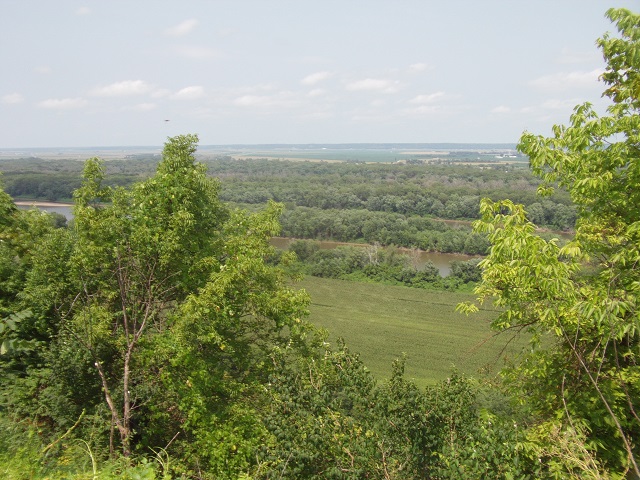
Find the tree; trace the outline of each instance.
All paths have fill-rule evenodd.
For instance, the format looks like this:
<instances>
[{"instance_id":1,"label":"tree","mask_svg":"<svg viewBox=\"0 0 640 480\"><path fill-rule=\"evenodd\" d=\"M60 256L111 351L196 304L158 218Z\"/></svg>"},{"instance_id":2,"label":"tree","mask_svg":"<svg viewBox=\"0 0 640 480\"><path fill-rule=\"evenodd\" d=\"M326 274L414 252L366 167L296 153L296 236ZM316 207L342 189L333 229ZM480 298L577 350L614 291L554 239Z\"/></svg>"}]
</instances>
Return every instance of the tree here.
<instances>
[{"instance_id":1,"label":"tree","mask_svg":"<svg viewBox=\"0 0 640 480\"><path fill-rule=\"evenodd\" d=\"M481 272L478 265L481 260L480 258L475 258L467 261L453 261L451 264L451 276L460 279L463 283L473 282L477 282L481 280Z\"/></svg>"},{"instance_id":2,"label":"tree","mask_svg":"<svg viewBox=\"0 0 640 480\"><path fill-rule=\"evenodd\" d=\"M507 375L518 388L520 397L529 399L540 414L549 419L564 418L568 430L588 431L587 444L612 470L621 473L630 469L640 477L637 460L640 437L639 401L640 397L640 208L640 16L623 9L611 9L606 14L617 26L620 37L603 36L598 42L608 67L601 77L607 88L603 94L612 101L605 116L598 116L589 102L575 107L568 126L554 126L552 137L547 138L524 132L517 149L530 157L531 170L543 180L538 193L547 194L556 186L568 191L577 208L578 217L575 237L561 248L557 240L546 241L537 236L524 208L509 201L493 203L485 198L481 203L482 219L475 223L476 232L488 234L492 245L489 256L481 262L482 282L476 289L480 302L493 297L502 312L492 326L500 330L530 330L535 344L543 337L552 346L534 353ZM462 305L461 310L474 310L473 305Z\"/></svg>"},{"instance_id":3,"label":"tree","mask_svg":"<svg viewBox=\"0 0 640 480\"><path fill-rule=\"evenodd\" d=\"M4 316L7 312L7 300L12 300L15 296L15 278L19 269L19 265L15 258L19 258L16 251L16 227L18 222L17 213L17 209L10 196L0 189L0 315Z\"/></svg>"},{"instance_id":4,"label":"tree","mask_svg":"<svg viewBox=\"0 0 640 480\"><path fill-rule=\"evenodd\" d=\"M131 452L131 420L138 401L133 394L135 352L149 332L155 329L162 329L167 309L203 284L204 263L210 261L220 241L220 229L228 214L217 200L217 183L206 178L204 168L194 162L196 136L183 136L169 139L156 175L147 181L137 185L131 190L102 188L103 172L101 161L89 159L85 166L83 186L75 192L75 245L69 260L74 296L65 298L63 324L81 345L90 352L101 381L105 399L119 433L125 455ZM121 364L117 373L106 357L115 355ZM121 406L116 406L116 395L120 398Z\"/></svg>"},{"instance_id":5,"label":"tree","mask_svg":"<svg viewBox=\"0 0 640 480\"><path fill-rule=\"evenodd\" d=\"M191 134L168 139L155 175L129 189L104 187L104 164L97 157L85 163L83 185L75 193L73 230L61 233L55 230L45 238L28 275L22 298L46 318L51 330L52 348L59 357L91 362L111 418L113 450L113 429L118 432L124 456L132 454L134 435L138 440L155 436L161 428L150 423L159 399L163 398L168 409L178 411L180 403L178 391L167 391L166 371L195 362L196 352L208 343L235 346L231 351L246 362L253 358L246 345L249 331L264 318L273 322L269 328L254 328L265 335L260 341L267 342L285 327L290 327L306 312L307 296L286 287L281 272L263 262L269 251L268 239L277 233L280 206L273 204L260 214L231 213L218 199L218 181L206 176L206 168L194 159L198 138ZM215 365L222 363L220 347L203 356ZM177 431L189 415L174 417L171 427ZM214 369L203 360L200 365L215 381ZM78 348L87 354L81 358L72 356ZM167 345L182 345L184 350L177 352ZM207 342L193 331L206 331ZM86 400L86 404L100 402L95 398ZM144 423L145 435L138 431Z\"/></svg>"}]
</instances>

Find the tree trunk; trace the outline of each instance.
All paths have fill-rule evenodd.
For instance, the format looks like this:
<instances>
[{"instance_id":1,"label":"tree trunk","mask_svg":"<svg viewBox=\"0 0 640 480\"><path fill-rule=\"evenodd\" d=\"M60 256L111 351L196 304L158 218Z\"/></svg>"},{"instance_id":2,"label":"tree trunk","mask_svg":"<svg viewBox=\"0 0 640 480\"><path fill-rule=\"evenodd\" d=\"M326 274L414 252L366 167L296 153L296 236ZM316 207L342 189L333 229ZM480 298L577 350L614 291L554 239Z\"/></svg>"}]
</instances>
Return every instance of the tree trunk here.
<instances>
[{"instance_id":1,"label":"tree trunk","mask_svg":"<svg viewBox=\"0 0 640 480\"><path fill-rule=\"evenodd\" d=\"M123 452L124 456L129 456L131 452L130 449L130 419L119 416L118 412L111 396L110 391L105 373L99 361L95 361L95 365L98 370L102 383L106 402L112 414L112 424L114 422L119 431L123 447ZM125 358L125 363L128 372L128 362ZM127 396L127 403L128 401L128 394Z\"/></svg>"},{"instance_id":2,"label":"tree trunk","mask_svg":"<svg viewBox=\"0 0 640 480\"><path fill-rule=\"evenodd\" d=\"M123 447L123 453L125 457L130 455L131 451L130 441L131 431L130 427L131 417L131 403L129 387L130 375L130 366L131 354L135 344L133 341L129 346L125 355L123 370L123 419L122 417L123 428L121 431L121 436Z\"/></svg>"}]
</instances>

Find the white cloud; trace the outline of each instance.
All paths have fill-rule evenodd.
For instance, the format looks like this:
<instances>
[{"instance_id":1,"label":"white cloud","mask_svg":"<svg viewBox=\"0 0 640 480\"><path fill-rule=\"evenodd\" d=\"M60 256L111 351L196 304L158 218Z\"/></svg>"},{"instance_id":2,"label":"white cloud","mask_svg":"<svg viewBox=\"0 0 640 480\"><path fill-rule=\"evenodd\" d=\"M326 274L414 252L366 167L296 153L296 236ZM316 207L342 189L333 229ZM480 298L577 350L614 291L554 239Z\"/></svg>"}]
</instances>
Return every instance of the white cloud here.
<instances>
[{"instance_id":1,"label":"white cloud","mask_svg":"<svg viewBox=\"0 0 640 480\"><path fill-rule=\"evenodd\" d=\"M116 97L121 96L140 95L150 93L154 90L153 86L142 80L124 80L126 81L116 82L105 86L93 88L89 94L96 96Z\"/></svg>"},{"instance_id":2,"label":"white cloud","mask_svg":"<svg viewBox=\"0 0 640 480\"><path fill-rule=\"evenodd\" d=\"M421 105L419 106L404 110L404 113L414 115L421 115L437 113L447 113L445 107L438 105Z\"/></svg>"},{"instance_id":3,"label":"white cloud","mask_svg":"<svg viewBox=\"0 0 640 480\"><path fill-rule=\"evenodd\" d=\"M38 107L49 109L72 109L81 108L87 105L87 101L85 99L77 97L77 98L48 99L37 103Z\"/></svg>"},{"instance_id":4,"label":"white cloud","mask_svg":"<svg viewBox=\"0 0 640 480\"><path fill-rule=\"evenodd\" d=\"M24 101L24 97L19 93L13 93L2 96L1 101L4 104L18 104L23 102Z\"/></svg>"},{"instance_id":5,"label":"white cloud","mask_svg":"<svg viewBox=\"0 0 640 480\"><path fill-rule=\"evenodd\" d=\"M385 93L395 93L398 89L398 82L389 80L368 78L356 81L347 84L346 89L350 91L377 91Z\"/></svg>"},{"instance_id":6,"label":"white cloud","mask_svg":"<svg viewBox=\"0 0 640 480\"><path fill-rule=\"evenodd\" d=\"M85 6L78 8L75 13L79 16L89 15L91 13L91 9L88 7Z\"/></svg>"},{"instance_id":7,"label":"white cloud","mask_svg":"<svg viewBox=\"0 0 640 480\"><path fill-rule=\"evenodd\" d=\"M511 113L511 108L507 106L502 105L492 108L490 113L501 114Z\"/></svg>"},{"instance_id":8,"label":"white cloud","mask_svg":"<svg viewBox=\"0 0 640 480\"><path fill-rule=\"evenodd\" d=\"M165 30L165 34L170 36L177 37L185 36L195 29L199 22L195 19L187 19L176 25Z\"/></svg>"},{"instance_id":9,"label":"white cloud","mask_svg":"<svg viewBox=\"0 0 640 480\"><path fill-rule=\"evenodd\" d=\"M320 71L322 72L318 72L308 75L300 82L305 85L314 85L322 81L327 79L333 75L329 72L325 71Z\"/></svg>"},{"instance_id":10,"label":"white cloud","mask_svg":"<svg viewBox=\"0 0 640 480\"><path fill-rule=\"evenodd\" d=\"M440 91L434 93L426 95L418 95L408 102L413 106L401 110L401 113L407 115L430 115L434 114L443 115L459 114L470 107L460 103L461 96L456 94L450 94Z\"/></svg>"},{"instance_id":11,"label":"white cloud","mask_svg":"<svg viewBox=\"0 0 640 480\"><path fill-rule=\"evenodd\" d=\"M599 78L603 71L602 69L595 69L587 72L583 71L563 72L540 77L529 82L532 87L546 91L564 91L579 88L592 87L596 86Z\"/></svg>"},{"instance_id":12,"label":"white cloud","mask_svg":"<svg viewBox=\"0 0 640 480\"><path fill-rule=\"evenodd\" d=\"M46 66L40 66L35 68L35 72L39 74L46 75L52 73L52 69L50 67Z\"/></svg>"},{"instance_id":13,"label":"white cloud","mask_svg":"<svg viewBox=\"0 0 640 480\"><path fill-rule=\"evenodd\" d=\"M171 96L172 99L181 100L192 100L200 98L204 95L204 88L201 86L189 86L180 90Z\"/></svg>"},{"instance_id":14,"label":"white cloud","mask_svg":"<svg viewBox=\"0 0 640 480\"><path fill-rule=\"evenodd\" d=\"M440 91L430 94L422 94L415 97L409 103L416 104L429 104L435 101L444 97L446 93Z\"/></svg>"}]
</instances>

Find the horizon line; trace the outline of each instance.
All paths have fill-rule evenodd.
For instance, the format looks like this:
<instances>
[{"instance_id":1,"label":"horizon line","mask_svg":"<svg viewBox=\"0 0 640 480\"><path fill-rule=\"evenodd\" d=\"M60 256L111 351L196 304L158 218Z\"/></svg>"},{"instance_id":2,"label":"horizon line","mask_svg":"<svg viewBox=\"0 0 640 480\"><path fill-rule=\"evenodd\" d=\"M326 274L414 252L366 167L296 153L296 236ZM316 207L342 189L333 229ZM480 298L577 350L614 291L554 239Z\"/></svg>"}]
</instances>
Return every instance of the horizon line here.
<instances>
[{"instance_id":1,"label":"horizon line","mask_svg":"<svg viewBox=\"0 0 640 480\"><path fill-rule=\"evenodd\" d=\"M198 145L198 149L230 148L249 147L267 147L271 148L280 147L321 147L385 146L389 148L414 146L419 147L429 146L431 148L456 148L453 146L489 146L495 148L501 147L515 149L517 143L509 142L347 142L325 143L314 142L306 143L241 143L207 144ZM164 145L116 145L112 146L100 145L94 145L92 146L32 146L10 147L0 147L0 151L43 150L106 150L129 149L162 149Z\"/></svg>"}]
</instances>

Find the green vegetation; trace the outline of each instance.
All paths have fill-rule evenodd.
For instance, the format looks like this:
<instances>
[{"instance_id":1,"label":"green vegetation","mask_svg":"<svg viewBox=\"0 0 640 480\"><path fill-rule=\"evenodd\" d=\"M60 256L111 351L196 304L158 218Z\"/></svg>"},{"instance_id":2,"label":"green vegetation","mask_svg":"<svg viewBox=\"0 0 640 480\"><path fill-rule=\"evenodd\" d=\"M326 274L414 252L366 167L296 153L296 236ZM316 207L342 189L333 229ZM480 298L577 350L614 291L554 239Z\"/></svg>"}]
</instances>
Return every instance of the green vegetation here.
<instances>
[{"instance_id":1,"label":"green vegetation","mask_svg":"<svg viewBox=\"0 0 640 480\"><path fill-rule=\"evenodd\" d=\"M622 38L603 37L598 42L608 66L602 77L607 87L604 93L612 102L605 116L599 116L588 103L576 107L568 126L555 126L550 139L525 132L517 148L529 156L533 172L544 181L539 190L545 195L556 185L567 190L577 207L578 215L575 238L564 246L538 237L522 206L509 201L493 202L484 199L481 206L483 218L474 225L477 232L487 234L492 244L489 256L481 263L484 278L476 291L480 300L495 299L495 305L504 310L494 322L494 328L525 330L533 334L533 345L542 334L554 336L553 347L535 351L507 375L514 394L526 393L527 402L547 423L538 434L543 438L556 427L562 431L585 430L588 446L612 472L631 472L639 478L640 396L640 163L640 17L625 10L612 10L606 13L617 25ZM462 309L473 310L472 304Z\"/></svg>"},{"instance_id":2,"label":"green vegetation","mask_svg":"<svg viewBox=\"0 0 640 480\"><path fill-rule=\"evenodd\" d=\"M514 361L528 340L528 336L515 337L508 333L497 336L487 328L497 314L494 309L485 309L478 315L470 318L454 313L457 303L473 299L471 294L415 289L404 287L308 277L301 284L311 296L310 317L311 322L328 330L330 334L329 341L334 345L341 336L353 351L359 352L364 363L378 379L390 378L392 362L406 354L405 373L420 386L433 384L446 379L454 368L471 376L487 373L495 373L504 366L504 358Z\"/></svg>"},{"instance_id":3,"label":"green vegetation","mask_svg":"<svg viewBox=\"0 0 640 480\"><path fill-rule=\"evenodd\" d=\"M278 254L268 241L280 232L281 203L270 202L251 213L223 204L220 185L195 158L197 137L189 134L168 139L154 174L127 173L126 188L108 182L104 163L95 157L84 162L81 185L73 192L75 218L69 225L39 211L18 211L8 193L0 191L0 471L7 478L379 479L542 478L637 478L639 427L640 284L640 15L612 8L607 15L618 27L620 38L605 37L598 42L609 65L603 76L612 105L602 118L587 104L576 107L569 126L556 126L551 139L524 133L518 148L530 157L533 172L539 179L516 191L516 202L536 190L575 202L576 236L565 245L538 236L533 218L545 218L544 201L523 206L501 196L482 200L474 237L490 241L489 255L479 263L483 275L475 290L480 306L463 293L312 277L303 280L315 298L295 286L296 258L292 252ZM443 208L451 218L473 218L466 208L482 189L458 194L430 185L420 166L406 165L404 173L379 164L356 181L358 165L339 166L347 181L298 161L298 176L264 178L269 197L315 209L404 215L428 220L429 211L415 212L418 204L433 209L438 196L453 195ZM410 271L391 253L367 252L368 264L352 249L321 255L305 242L295 246L306 267L328 277L371 279L434 287L433 269ZM258 179L222 175L226 159L215 173L244 198ZM468 263L453 268L458 281L473 281L477 270ZM512 363L499 377L480 375L498 367L505 354ZM377 377L336 335L346 338L381 377ZM244 163L254 174L280 166ZM529 338L530 354L518 358L518 344ZM332 328L331 337L307 321L309 308L314 322ZM453 304L476 317L453 317ZM483 326L489 323L504 334L494 338ZM455 188L473 185L476 178L460 179ZM339 204L316 204L321 199L340 198ZM293 177L310 192L293 189ZM348 190L349 183L361 189L361 196ZM374 182L371 171L387 175ZM480 308L488 300L496 308ZM425 195L404 195L430 189Z\"/></svg>"},{"instance_id":4,"label":"green vegetation","mask_svg":"<svg viewBox=\"0 0 640 480\"><path fill-rule=\"evenodd\" d=\"M103 164L97 158L86 161L82 186L75 192L74 221L57 229L54 217L37 211L18 211L7 194L0 192L2 313L0 365L1 401L0 467L5 474L19 477L62 478L240 478L458 478L492 471L497 476L541 471L532 455L517 446L521 433L510 420L529 421L526 411L514 411L508 399L484 385L457 374L424 390L405 378L403 361L395 362L389 380L378 382L359 359L342 344L331 350L327 337L304 319L309 301L306 291L293 289L283 269L268 262L277 257L268 239L277 233L281 206L271 203L257 214L230 210L218 200L216 182L205 176L205 166L194 161L195 136L169 138L156 174L129 189L105 187ZM295 259L283 253L279 261L285 267ZM451 317L453 302L444 308ZM411 299L411 293L396 298Z\"/></svg>"},{"instance_id":5,"label":"green vegetation","mask_svg":"<svg viewBox=\"0 0 640 480\"><path fill-rule=\"evenodd\" d=\"M451 273L443 279L438 268L430 261L419 264L417 259L408 252L404 252L394 248L381 248L377 245L361 246L339 246L334 249L320 249L320 242L308 240L294 240L289 245L288 250L296 254L297 262L290 265L289 270L298 274L311 275L317 277L367 281L429 289L448 289L469 288L469 283L480 281L480 271L477 266L479 258L463 261L455 261L451 263Z\"/></svg>"},{"instance_id":6,"label":"green vegetation","mask_svg":"<svg viewBox=\"0 0 640 480\"><path fill-rule=\"evenodd\" d=\"M479 219L478 204L483 195L498 199L510 198L528 205L538 224L556 229L571 229L575 220L575 213L568 196L561 191L543 201L536 197L537 179L523 168L509 169L498 167L473 166L452 162L448 165L367 164L279 161L264 159L235 160L229 157L203 157L202 161L207 165L211 174L223 180L219 197L224 201L248 207L262 205L271 199L287 206L281 221L284 235L297 238L372 242L444 252L484 253L488 243L477 243L466 220ZM73 189L80 185L81 163L76 161L21 159L0 161L0 167L5 173L6 191L17 198L26 197L52 200L69 198ZM151 157L106 161L107 184L126 186L151 175L158 159ZM456 223L437 222L438 218L464 221Z\"/></svg>"},{"instance_id":7,"label":"green vegetation","mask_svg":"<svg viewBox=\"0 0 640 480\"><path fill-rule=\"evenodd\" d=\"M106 450L112 458L119 449L123 457L172 444L185 455L217 472L225 463L230 472L246 469L253 450L266 434L252 403L253 390L269 376L269 354L304 334L302 321L308 301L306 293L287 288L282 270L266 265L263 259L274 250L268 240L277 233L280 207L272 203L261 213L230 212L217 198L218 183L205 176L205 167L194 160L196 136L183 136L169 139L156 175L130 189L103 187L104 166L97 158L86 161L83 184L75 193L74 219L72 229L55 228L49 216L36 211L18 212L4 191L1 199L2 245L2 352L0 373L3 386L1 407L12 415L29 418L55 426L49 434L65 430L86 414L79 433L95 440L91 447ZM233 444L243 444L244 452L228 457ZM229 432L214 427L222 418Z\"/></svg>"}]
</instances>

